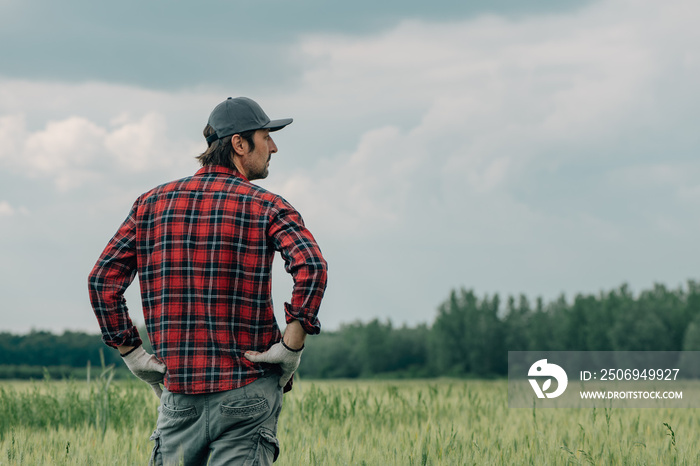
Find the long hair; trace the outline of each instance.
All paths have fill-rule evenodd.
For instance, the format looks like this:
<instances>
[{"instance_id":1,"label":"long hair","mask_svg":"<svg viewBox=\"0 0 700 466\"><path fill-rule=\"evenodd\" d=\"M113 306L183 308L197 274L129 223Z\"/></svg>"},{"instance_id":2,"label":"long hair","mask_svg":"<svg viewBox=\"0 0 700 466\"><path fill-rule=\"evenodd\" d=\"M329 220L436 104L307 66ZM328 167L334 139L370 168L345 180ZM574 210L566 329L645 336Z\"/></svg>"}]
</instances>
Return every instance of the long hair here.
<instances>
[{"instance_id":1,"label":"long hair","mask_svg":"<svg viewBox=\"0 0 700 466\"><path fill-rule=\"evenodd\" d=\"M203 153L196 157L202 166L217 165L225 167L233 170L237 170L233 162L234 151L231 142L232 135L213 141ZM239 133L242 138L249 144L249 151L255 150L255 145L253 137L256 130L252 130ZM215 133L213 128L207 124L203 131L204 137L206 138Z\"/></svg>"}]
</instances>

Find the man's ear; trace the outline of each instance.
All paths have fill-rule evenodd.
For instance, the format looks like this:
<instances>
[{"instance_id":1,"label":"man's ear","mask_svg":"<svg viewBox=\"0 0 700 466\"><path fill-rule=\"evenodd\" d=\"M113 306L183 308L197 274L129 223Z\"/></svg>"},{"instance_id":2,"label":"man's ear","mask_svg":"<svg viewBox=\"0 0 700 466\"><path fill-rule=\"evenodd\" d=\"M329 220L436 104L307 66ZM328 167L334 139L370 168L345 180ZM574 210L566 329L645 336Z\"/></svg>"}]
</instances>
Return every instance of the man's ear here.
<instances>
[{"instance_id":1,"label":"man's ear","mask_svg":"<svg viewBox=\"0 0 700 466\"><path fill-rule=\"evenodd\" d=\"M246 141L238 134L234 134L231 138L231 143L234 153L241 156L246 154L247 145L247 141ZM245 143L245 148L244 146Z\"/></svg>"}]
</instances>

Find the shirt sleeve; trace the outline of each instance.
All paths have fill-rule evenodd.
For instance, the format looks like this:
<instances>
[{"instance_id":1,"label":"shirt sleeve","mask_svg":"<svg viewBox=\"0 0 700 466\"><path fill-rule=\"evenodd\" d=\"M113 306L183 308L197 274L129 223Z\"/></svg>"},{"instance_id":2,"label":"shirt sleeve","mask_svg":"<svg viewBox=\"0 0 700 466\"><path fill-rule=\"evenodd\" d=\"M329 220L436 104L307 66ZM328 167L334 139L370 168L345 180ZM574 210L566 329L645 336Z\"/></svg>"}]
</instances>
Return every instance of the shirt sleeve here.
<instances>
[{"instance_id":1,"label":"shirt sleeve","mask_svg":"<svg viewBox=\"0 0 700 466\"><path fill-rule=\"evenodd\" d=\"M300 214L284 200L273 216L268 232L271 238L275 250L279 251L285 263L285 270L292 275L294 283L291 302L285 304L285 318L287 323L298 320L307 334L319 334L321 326L317 316L327 283L327 264L314 238L306 228Z\"/></svg>"},{"instance_id":2,"label":"shirt sleeve","mask_svg":"<svg viewBox=\"0 0 700 466\"><path fill-rule=\"evenodd\" d=\"M138 331L130 319L124 293L127 287L132 283L137 271L136 246L136 215L138 203L138 199L134 204L128 216L102 253L88 278L88 284L91 303L101 329L103 341L109 346L114 347L123 345L137 346L142 343Z\"/></svg>"}]
</instances>

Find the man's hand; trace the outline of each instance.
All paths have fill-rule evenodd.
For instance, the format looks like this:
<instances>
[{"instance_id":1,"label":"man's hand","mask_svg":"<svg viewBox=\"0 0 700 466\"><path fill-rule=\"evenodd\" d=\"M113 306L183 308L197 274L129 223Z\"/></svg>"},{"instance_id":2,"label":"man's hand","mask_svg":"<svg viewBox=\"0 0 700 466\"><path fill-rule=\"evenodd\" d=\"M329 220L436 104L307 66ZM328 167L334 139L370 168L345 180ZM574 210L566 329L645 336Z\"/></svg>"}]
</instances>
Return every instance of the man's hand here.
<instances>
[{"instance_id":1,"label":"man's hand","mask_svg":"<svg viewBox=\"0 0 700 466\"><path fill-rule=\"evenodd\" d=\"M162 393L160 385L164 378L164 375L167 369L165 365L161 362L153 355L146 352L141 345L122 355L124 361L131 372L140 379L146 382L151 386L155 393L159 398Z\"/></svg>"},{"instance_id":2,"label":"man's hand","mask_svg":"<svg viewBox=\"0 0 700 466\"><path fill-rule=\"evenodd\" d=\"M244 355L247 359L253 362L262 362L281 365L282 371L279 382L279 386L284 387L291 378L293 374L299 366L301 355L303 351L303 346L297 350L293 350L289 348L282 342L278 342L272 346L266 352L262 353L251 351L246 352Z\"/></svg>"}]
</instances>

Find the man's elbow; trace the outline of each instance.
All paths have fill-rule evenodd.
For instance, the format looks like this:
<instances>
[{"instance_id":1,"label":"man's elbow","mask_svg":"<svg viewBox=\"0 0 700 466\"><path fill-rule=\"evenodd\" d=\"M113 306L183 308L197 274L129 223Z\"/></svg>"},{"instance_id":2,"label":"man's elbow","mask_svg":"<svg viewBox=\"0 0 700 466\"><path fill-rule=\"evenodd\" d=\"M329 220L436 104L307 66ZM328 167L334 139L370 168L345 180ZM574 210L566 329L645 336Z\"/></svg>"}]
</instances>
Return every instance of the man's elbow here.
<instances>
[{"instance_id":1,"label":"man's elbow","mask_svg":"<svg viewBox=\"0 0 700 466\"><path fill-rule=\"evenodd\" d=\"M321 257L316 260L313 267L313 274L315 277L315 281L323 285L324 290L327 282L328 270L328 265L326 260Z\"/></svg>"},{"instance_id":2,"label":"man's elbow","mask_svg":"<svg viewBox=\"0 0 700 466\"><path fill-rule=\"evenodd\" d=\"M95 265L91 271L88 275L87 280L88 288L91 292L94 291L98 291L103 288L104 281L100 272L98 265Z\"/></svg>"}]
</instances>

